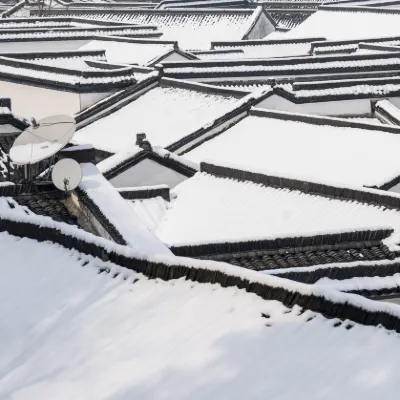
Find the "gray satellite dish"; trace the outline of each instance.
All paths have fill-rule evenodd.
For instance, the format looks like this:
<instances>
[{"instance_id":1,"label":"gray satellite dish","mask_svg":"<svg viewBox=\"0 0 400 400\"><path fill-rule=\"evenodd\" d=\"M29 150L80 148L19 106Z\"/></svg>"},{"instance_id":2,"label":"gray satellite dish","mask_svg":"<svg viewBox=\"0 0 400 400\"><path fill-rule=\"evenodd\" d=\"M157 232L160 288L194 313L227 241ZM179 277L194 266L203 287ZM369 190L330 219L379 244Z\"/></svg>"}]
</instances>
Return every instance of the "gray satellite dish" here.
<instances>
[{"instance_id":1,"label":"gray satellite dish","mask_svg":"<svg viewBox=\"0 0 400 400\"><path fill-rule=\"evenodd\" d=\"M52 172L52 181L55 186L60 190L67 192L73 190L78 186L82 179L82 171L80 166L78 162L72 159L62 159L54 165Z\"/></svg>"},{"instance_id":2,"label":"gray satellite dish","mask_svg":"<svg viewBox=\"0 0 400 400\"><path fill-rule=\"evenodd\" d=\"M18 136L10 150L10 157L13 162L20 165L25 165L34 164L38 162L51 157L60 150L68 143L75 133L76 125L74 118L62 115L45 117L37 122L33 120L33 124Z\"/></svg>"}]
</instances>

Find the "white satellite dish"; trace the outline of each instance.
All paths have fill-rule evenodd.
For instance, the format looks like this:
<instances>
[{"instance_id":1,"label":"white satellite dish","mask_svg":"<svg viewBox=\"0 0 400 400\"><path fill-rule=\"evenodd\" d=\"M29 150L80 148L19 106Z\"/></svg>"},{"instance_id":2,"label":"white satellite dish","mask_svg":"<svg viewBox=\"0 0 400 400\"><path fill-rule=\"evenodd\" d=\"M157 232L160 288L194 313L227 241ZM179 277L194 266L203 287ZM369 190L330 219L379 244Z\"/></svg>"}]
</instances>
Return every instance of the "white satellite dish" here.
<instances>
[{"instance_id":1,"label":"white satellite dish","mask_svg":"<svg viewBox=\"0 0 400 400\"><path fill-rule=\"evenodd\" d=\"M82 171L80 166L78 162L72 159L66 159L62 159L55 164L52 171L52 181L55 186L60 190L65 191L70 191L74 189L78 186L82 179Z\"/></svg>"},{"instance_id":2,"label":"white satellite dish","mask_svg":"<svg viewBox=\"0 0 400 400\"><path fill-rule=\"evenodd\" d=\"M33 120L33 125L29 127L17 137L10 151L10 157L13 162L20 165L27 165L36 163L52 156L64 147L68 143L75 133L76 125L74 118L62 115L56 115L43 118L37 122Z\"/></svg>"}]
</instances>

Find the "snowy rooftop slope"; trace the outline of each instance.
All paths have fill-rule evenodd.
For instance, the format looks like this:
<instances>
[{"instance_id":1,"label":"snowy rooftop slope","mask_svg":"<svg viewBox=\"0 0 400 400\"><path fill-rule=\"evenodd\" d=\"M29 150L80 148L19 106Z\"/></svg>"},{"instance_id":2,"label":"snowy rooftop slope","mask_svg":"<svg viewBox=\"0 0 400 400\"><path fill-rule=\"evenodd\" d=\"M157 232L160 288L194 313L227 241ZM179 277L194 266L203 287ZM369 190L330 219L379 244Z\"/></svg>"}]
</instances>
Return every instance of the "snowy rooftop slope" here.
<instances>
[{"instance_id":1,"label":"snowy rooftop slope","mask_svg":"<svg viewBox=\"0 0 400 400\"><path fill-rule=\"evenodd\" d=\"M54 55L53 57L44 55L33 56L23 56L22 58L20 54L13 55L15 54L9 55L10 57L18 59L20 58L26 61L34 62L34 63L42 65L53 66L70 69L76 69L80 70L91 69L85 61L85 60L96 61L101 61L106 62L107 60L104 54L90 54L90 52L82 52L81 56L77 54L69 56L62 53L58 56Z\"/></svg>"},{"instance_id":2,"label":"snowy rooftop slope","mask_svg":"<svg viewBox=\"0 0 400 400\"><path fill-rule=\"evenodd\" d=\"M209 122L231 110L238 99L232 96L211 89L207 91L198 89L194 86L178 87L166 84L154 88L115 112L96 121L78 131L74 137L74 141L81 143L92 143L96 148L112 152L122 151L132 147L136 140L136 133L144 132L151 144L165 147L190 134Z\"/></svg>"},{"instance_id":3,"label":"snowy rooftop slope","mask_svg":"<svg viewBox=\"0 0 400 400\"><path fill-rule=\"evenodd\" d=\"M400 167L397 161L398 149L400 145L400 135L380 131L378 126L375 130L338 126L333 118L309 118L312 123L296 121L296 117L285 119L291 114L256 111L224 132L184 155L189 159L197 162L209 160L256 169L267 173L290 176L294 178L310 181L320 181L359 186L380 186L400 175Z\"/></svg>"},{"instance_id":4,"label":"snowy rooftop slope","mask_svg":"<svg viewBox=\"0 0 400 400\"><path fill-rule=\"evenodd\" d=\"M190 61L180 62L167 62L163 63L163 68L165 75L172 78L191 79L223 77L230 78L243 76L248 79L260 76L273 78L296 77L302 75L326 75L330 77L334 74L344 73L353 74L362 72L389 71L398 71L400 64L400 52L394 53L384 53L364 55L338 55L327 57L306 56L259 59L227 60Z\"/></svg>"},{"instance_id":5,"label":"snowy rooftop slope","mask_svg":"<svg viewBox=\"0 0 400 400\"><path fill-rule=\"evenodd\" d=\"M160 44L155 41L152 43L148 42L139 43L141 42L127 42L104 40L93 40L79 49L84 50L105 50L108 62L123 63L131 64L146 65L173 50L175 46L172 44L160 43Z\"/></svg>"},{"instance_id":6,"label":"snowy rooftop slope","mask_svg":"<svg viewBox=\"0 0 400 400\"><path fill-rule=\"evenodd\" d=\"M129 246L141 253L156 254L170 254L170 251L151 233L138 216L125 200L121 197L117 190L108 182L93 164L82 164L83 176L82 180L79 186L99 209L100 211L117 230L122 236Z\"/></svg>"},{"instance_id":7,"label":"snowy rooftop slope","mask_svg":"<svg viewBox=\"0 0 400 400\"><path fill-rule=\"evenodd\" d=\"M155 25L163 34L162 38L166 40L171 40L178 41L180 46L185 49L209 49L211 41L220 40L241 40L250 28L253 22L256 11L252 10L232 10L228 9L224 10L220 9L201 10L197 9L173 10L142 10L137 9L118 12L114 9L113 12L95 12L88 10L84 12L79 10L62 12L60 15L67 16L78 16L91 19L96 19L137 24ZM55 9L52 13L59 13Z\"/></svg>"},{"instance_id":8,"label":"snowy rooftop slope","mask_svg":"<svg viewBox=\"0 0 400 400\"><path fill-rule=\"evenodd\" d=\"M400 110L388 100L382 100L377 102L374 106L375 109L375 113L380 116L379 117L385 121L398 125L400 124Z\"/></svg>"},{"instance_id":9,"label":"snowy rooftop slope","mask_svg":"<svg viewBox=\"0 0 400 400\"><path fill-rule=\"evenodd\" d=\"M167 210L169 206L169 203L161 197L158 196L153 198L144 199L126 200L140 218L151 231L155 230L163 219Z\"/></svg>"},{"instance_id":10,"label":"snowy rooftop slope","mask_svg":"<svg viewBox=\"0 0 400 400\"><path fill-rule=\"evenodd\" d=\"M309 311L302 314L297 306L289 310L277 301L265 301L242 290L182 281L166 282L146 279L141 276L55 245L15 238L2 232L0 243L4 266L0 286L0 317L6 321L0 343L1 361L0 398L34 399L47 398L85 400L89 399L161 399L172 392L175 400L186 399L200 400L205 398L265 400L266 395L277 399L290 400L299 395L311 400L323 398L329 400L350 397L355 400L392 399L398 388L400 353L397 334L389 334L386 330L327 319ZM112 267L112 274L98 274L98 267ZM123 272L113 279L113 274Z\"/></svg>"},{"instance_id":11,"label":"snowy rooftop slope","mask_svg":"<svg viewBox=\"0 0 400 400\"><path fill-rule=\"evenodd\" d=\"M336 200L289 190L266 187L249 182L241 182L230 179L219 178L203 173L199 173L174 188L176 199L172 200L163 220L156 230L158 237L169 246L193 245L218 242L246 241L251 240L306 236L367 229L393 227L396 231L400 230L400 212L356 202Z\"/></svg>"},{"instance_id":12,"label":"snowy rooftop slope","mask_svg":"<svg viewBox=\"0 0 400 400\"><path fill-rule=\"evenodd\" d=\"M51 65L47 65L37 62L23 60L0 56L0 74L2 79L13 80L19 83L23 81L33 81L40 84L49 84L55 86L73 86L80 89L84 86L96 86L101 85L106 86L105 91L109 90L114 85L120 86L125 86L136 81L132 69L127 66L112 70L105 68L91 68L86 65L82 71L82 63L73 62L74 68L66 62L66 67Z\"/></svg>"},{"instance_id":13,"label":"snowy rooftop slope","mask_svg":"<svg viewBox=\"0 0 400 400\"><path fill-rule=\"evenodd\" d=\"M311 43L315 41L320 41L324 39L316 37L308 39L278 40L259 40L243 41L241 45L240 42L232 42L231 44L228 42L219 42L213 43L213 48L217 50L240 49L244 52L245 58L261 58L284 57L288 57L308 55L311 49Z\"/></svg>"},{"instance_id":14,"label":"snowy rooftop slope","mask_svg":"<svg viewBox=\"0 0 400 400\"><path fill-rule=\"evenodd\" d=\"M400 18L400 10L379 9L363 7L335 7L327 6L321 8L298 26L285 34L284 38L294 38L307 37L312 35L325 37L329 40L333 40L367 38L390 36L398 36L400 32L399 26Z\"/></svg>"},{"instance_id":15,"label":"snowy rooftop slope","mask_svg":"<svg viewBox=\"0 0 400 400\"><path fill-rule=\"evenodd\" d=\"M293 96L297 99L304 99L305 101L318 98L322 100L325 98L330 101L337 99L338 101L341 97L347 100L352 98L379 97L387 96L394 97L400 97L400 80L398 76L393 78L373 79L365 79L354 80L352 83L344 81L330 81L334 84L330 88L327 83L322 87L321 82L317 81L308 83L316 85L311 89L302 89L300 85L297 87L290 84L278 84L276 87ZM320 87L318 89L318 83L320 83Z\"/></svg>"},{"instance_id":16,"label":"snowy rooftop slope","mask_svg":"<svg viewBox=\"0 0 400 400\"><path fill-rule=\"evenodd\" d=\"M39 31L37 30L6 30L2 31L0 28L0 39L3 41L12 41L17 40L21 41L30 39L35 40L45 39L78 38L82 38L86 37L90 38L96 35L109 35L135 37L149 37L160 36L160 32L158 32L154 26L139 26L137 27L98 27L94 29L88 28L77 29L71 30L67 29L53 30L47 30L43 29Z\"/></svg>"}]
</instances>

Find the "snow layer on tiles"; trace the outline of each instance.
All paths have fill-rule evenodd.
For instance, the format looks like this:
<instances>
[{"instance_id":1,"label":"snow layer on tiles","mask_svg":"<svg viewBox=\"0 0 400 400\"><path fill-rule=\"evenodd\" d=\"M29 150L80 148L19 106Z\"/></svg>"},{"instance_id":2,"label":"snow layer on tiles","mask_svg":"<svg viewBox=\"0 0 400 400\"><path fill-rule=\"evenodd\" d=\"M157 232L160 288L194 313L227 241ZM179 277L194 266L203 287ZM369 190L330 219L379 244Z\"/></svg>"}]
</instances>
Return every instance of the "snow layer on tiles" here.
<instances>
[{"instance_id":1,"label":"snow layer on tiles","mask_svg":"<svg viewBox=\"0 0 400 400\"><path fill-rule=\"evenodd\" d=\"M387 112L390 116L394 117L396 120L400 121L400 110L389 101L387 100L381 100L376 103L375 107Z\"/></svg>"},{"instance_id":2,"label":"snow layer on tiles","mask_svg":"<svg viewBox=\"0 0 400 400\"><path fill-rule=\"evenodd\" d=\"M169 250L152 234L134 211L118 192L93 164L81 164L83 172L83 177L79 187L84 191L127 242L129 246L141 253L152 254L171 254Z\"/></svg>"},{"instance_id":3,"label":"snow layer on tiles","mask_svg":"<svg viewBox=\"0 0 400 400\"><path fill-rule=\"evenodd\" d=\"M374 125L387 125L385 124L377 118L373 117L348 117L350 118L345 118L345 120L355 122L362 123L366 123Z\"/></svg>"},{"instance_id":4,"label":"snow layer on tiles","mask_svg":"<svg viewBox=\"0 0 400 400\"><path fill-rule=\"evenodd\" d=\"M43 71L39 70L20 67L17 66L18 60L12 58L0 57L0 73L10 74L10 75L30 78L34 78L38 80L49 81L55 81L73 85L86 84L108 84L120 82L129 82L133 80L133 73L130 77L122 72L120 76L89 77L83 76L82 71L76 69L76 75L68 75L63 73L62 71L58 72ZM17 64L14 66L1 64L1 58L14 61ZM85 69L90 69L87 65Z\"/></svg>"},{"instance_id":5,"label":"snow layer on tiles","mask_svg":"<svg viewBox=\"0 0 400 400\"><path fill-rule=\"evenodd\" d=\"M322 278L314 284L323 287L328 287L334 289L345 292L369 290L369 291L387 289L394 289L396 292L400 286L400 274L393 274L395 275L382 277L378 276L368 277L355 277L348 279L342 280L338 280L326 278Z\"/></svg>"},{"instance_id":6,"label":"snow layer on tiles","mask_svg":"<svg viewBox=\"0 0 400 400\"><path fill-rule=\"evenodd\" d=\"M85 60L96 61L107 61L105 57L101 55L84 55L86 56L66 57L61 57L63 56L53 58L41 57L35 58L34 56L30 59L27 58L23 61L28 61L36 63L41 65L52 66L70 69L79 70L86 70L90 69L94 70L99 68L91 68L86 64Z\"/></svg>"},{"instance_id":7,"label":"snow layer on tiles","mask_svg":"<svg viewBox=\"0 0 400 400\"><path fill-rule=\"evenodd\" d=\"M76 11L69 13L63 13L63 16L70 16L121 22L128 22L132 24L143 24L157 26L159 30L163 33L163 40L179 41L180 48L198 50L202 49L206 50L210 49L211 41L241 40L250 26L254 19L254 13L250 11L240 12L227 10L225 11L211 12L188 10L185 12L168 11L158 12L146 12L146 10L137 10L124 13L123 12L101 13L90 14L90 12L80 13Z\"/></svg>"},{"instance_id":8,"label":"snow layer on tiles","mask_svg":"<svg viewBox=\"0 0 400 400\"><path fill-rule=\"evenodd\" d=\"M161 197L159 196L153 198L145 199L127 200L128 204L132 207L135 212L145 224L149 229L151 231L155 231L158 226L163 219L166 211L169 205L169 203ZM143 187L140 188L143 189Z\"/></svg>"},{"instance_id":9,"label":"snow layer on tiles","mask_svg":"<svg viewBox=\"0 0 400 400\"><path fill-rule=\"evenodd\" d=\"M112 41L93 40L79 49L82 50L105 50L108 62L113 63L121 63L145 65L174 49L173 44L139 43Z\"/></svg>"},{"instance_id":10,"label":"snow layer on tiles","mask_svg":"<svg viewBox=\"0 0 400 400\"><path fill-rule=\"evenodd\" d=\"M359 95L367 95L376 96L389 95L393 93L397 94L400 90L400 84L387 83L383 83L377 84L362 84L350 86L340 87L336 87L324 89L308 90L292 90L292 84L287 84L279 85L289 92L293 94L297 98L308 98L318 96L328 96Z\"/></svg>"},{"instance_id":11,"label":"snow layer on tiles","mask_svg":"<svg viewBox=\"0 0 400 400\"><path fill-rule=\"evenodd\" d=\"M52 244L20 239L1 233L0 248L3 264L3 278L0 282L0 318L7 321L2 330L0 345L0 397L24 400L52 398L60 400L115 399L164 399L169 392L175 400L212 398L219 399L274 399L291 400L300 394L302 398L332 400L350 397L355 400L395 399L399 388L400 349L398 345L399 336L382 329L325 319L321 315L307 311L302 314L297 306L288 311L280 302L263 300L242 290L178 280L169 282L146 279L134 273ZM111 267L111 274L98 274L98 267ZM395 309L395 305L383 304L379 307Z\"/></svg>"},{"instance_id":12,"label":"snow layer on tiles","mask_svg":"<svg viewBox=\"0 0 400 400\"><path fill-rule=\"evenodd\" d=\"M245 58L262 58L285 57L304 56L309 54L311 47L311 42L299 42L287 43L286 41L283 43L276 43L276 42L269 44L268 43L256 45L257 44L247 45L245 41L242 46L235 46L231 47L227 46L215 46L214 48L217 50L243 50Z\"/></svg>"},{"instance_id":13,"label":"snow layer on tiles","mask_svg":"<svg viewBox=\"0 0 400 400\"><path fill-rule=\"evenodd\" d=\"M172 200L163 220L155 232L159 238L169 246L194 245L207 243L241 241L317 235L323 234L393 227L396 231L400 231L400 212L355 202L336 200L285 189L280 190L251 183L219 178L203 173L199 173L179 185L174 190L176 198Z\"/></svg>"},{"instance_id":14,"label":"snow layer on tiles","mask_svg":"<svg viewBox=\"0 0 400 400\"><path fill-rule=\"evenodd\" d=\"M4 40L21 39L29 39L52 38L64 38L87 37L91 38L92 36L105 34L119 36L117 35L132 36L136 36L155 33L155 30L144 27L141 29L130 29L128 28L114 29L111 31L100 28L97 30L78 30L74 31L70 30L62 31L53 30L38 32L33 31L31 32L18 32L18 30L12 33L5 33L0 31L0 39Z\"/></svg>"},{"instance_id":15,"label":"snow layer on tiles","mask_svg":"<svg viewBox=\"0 0 400 400\"><path fill-rule=\"evenodd\" d=\"M284 35L285 38L295 38L315 36L325 37L329 40L343 40L372 38L398 36L399 32L399 26L400 14L391 10L386 11L382 10L375 10L368 11L364 8L358 11L352 9L348 10L344 7L341 9L325 9L319 10L298 26Z\"/></svg>"},{"instance_id":16,"label":"snow layer on tiles","mask_svg":"<svg viewBox=\"0 0 400 400\"><path fill-rule=\"evenodd\" d=\"M327 183L359 186L380 186L400 175L400 167L397 161L400 135L374 130L324 125L314 125L302 122L254 116L248 116L218 136L185 154L188 159L198 162L209 160L215 160L224 164L232 164L247 168L252 168L267 173L282 175L309 181L322 181Z\"/></svg>"},{"instance_id":17,"label":"snow layer on tiles","mask_svg":"<svg viewBox=\"0 0 400 400\"><path fill-rule=\"evenodd\" d=\"M344 56L342 60L327 61L322 57L316 57L308 58L309 63L305 63L293 64L289 62L286 64L282 63L282 65L233 65L219 66L215 64L217 66L212 66L202 67L200 63L199 66L194 65L193 67L177 67L175 66L168 68L168 72L174 75L201 72L206 73L243 72L263 72L272 74L277 71L282 72L286 72L290 75L295 75L295 71L312 70L326 70L335 69L340 70L344 68L364 68L386 66L395 66L400 65L400 55L393 58L387 58L383 56L380 59L378 54L375 59L361 59L349 60Z\"/></svg>"},{"instance_id":18,"label":"snow layer on tiles","mask_svg":"<svg viewBox=\"0 0 400 400\"><path fill-rule=\"evenodd\" d=\"M236 98L183 88L171 87L156 87L115 112L94 122L78 131L74 137L74 141L81 143L92 143L96 148L115 153L132 147L136 140L136 133L145 132L147 138L151 144L166 147L187 135L192 133L207 123L221 116L232 109L237 100Z\"/></svg>"}]
</instances>

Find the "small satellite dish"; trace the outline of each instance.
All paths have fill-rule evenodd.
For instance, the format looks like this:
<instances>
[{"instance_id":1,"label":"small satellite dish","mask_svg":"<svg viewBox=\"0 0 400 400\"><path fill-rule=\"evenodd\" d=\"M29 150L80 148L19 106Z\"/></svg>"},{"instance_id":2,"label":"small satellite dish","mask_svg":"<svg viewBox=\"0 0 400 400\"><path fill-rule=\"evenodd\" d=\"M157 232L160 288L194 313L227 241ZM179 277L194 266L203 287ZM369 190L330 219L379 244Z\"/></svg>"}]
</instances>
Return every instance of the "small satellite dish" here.
<instances>
[{"instance_id":1,"label":"small satellite dish","mask_svg":"<svg viewBox=\"0 0 400 400\"><path fill-rule=\"evenodd\" d=\"M66 192L74 189L78 186L82 179L82 171L80 166L78 162L72 159L66 159L62 159L55 164L52 171L52 182L58 189Z\"/></svg>"},{"instance_id":2,"label":"small satellite dish","mask_svg":"<svg viewBox=\"0 0 400 400\"><path fill-rule=\"evenodd\" d=\"M18 136L10 150L10 157L13 162L20 165L27 165L36 163L52 156L64 147L68 143L75 133L76 125L74 118L62 115L56 115L43 118L37 122L33 119L32 126L29 127Z\"/></svg>"}]
</instances>

